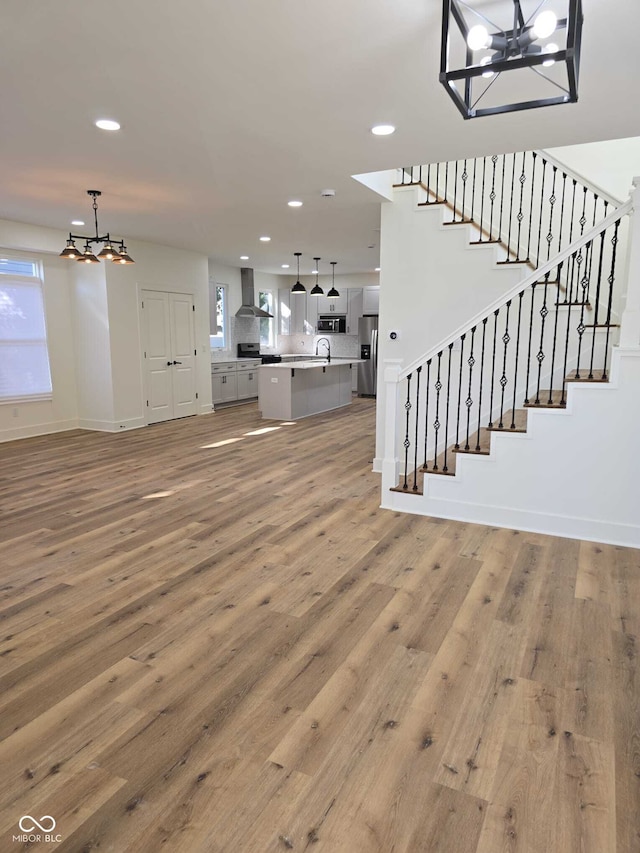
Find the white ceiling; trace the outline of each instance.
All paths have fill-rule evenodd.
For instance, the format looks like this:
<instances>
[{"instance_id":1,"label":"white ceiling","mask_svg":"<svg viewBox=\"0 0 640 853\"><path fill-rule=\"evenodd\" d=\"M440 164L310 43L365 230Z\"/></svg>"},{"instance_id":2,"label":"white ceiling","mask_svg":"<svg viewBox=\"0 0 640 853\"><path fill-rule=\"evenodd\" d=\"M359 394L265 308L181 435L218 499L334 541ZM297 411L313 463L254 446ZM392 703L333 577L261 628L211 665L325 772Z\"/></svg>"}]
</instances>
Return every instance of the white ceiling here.
<instances>
[{"instance_id":1,"label":"white ceiling","mask_svg":"<svg viewBox=\"0 0 640 853\"><path fill-rule=\"evenodd\" d=\"M441 0L133 0L41 2L34 0L2 0L0 7L0 78L2 82L0 149L0 217L69 230L72 217L90 221L90 202L85 189L101 189L100 227L119 235L200 251L222 263L278 273L297 250L304 253L301 272L310 272L313 255L339 262L339 272L369 271L378 264L379 199L349 175L453 157L640 135L640 113L634 101L640 67L636 33L640 32L640 4L635 0L582 0L585 15L579 103L464 122L438 82ZM99 117L116 118L123 127L117 134L100 131L92 124ZM397 125L392 137L373 137L368 129L380 121ZM336 189L335 199L320 198L321 189ZM305 204L295 211L285 204L293 197ZM273 237L268 245L257 241L263 233Z\"/></svg>"}]
</instances>

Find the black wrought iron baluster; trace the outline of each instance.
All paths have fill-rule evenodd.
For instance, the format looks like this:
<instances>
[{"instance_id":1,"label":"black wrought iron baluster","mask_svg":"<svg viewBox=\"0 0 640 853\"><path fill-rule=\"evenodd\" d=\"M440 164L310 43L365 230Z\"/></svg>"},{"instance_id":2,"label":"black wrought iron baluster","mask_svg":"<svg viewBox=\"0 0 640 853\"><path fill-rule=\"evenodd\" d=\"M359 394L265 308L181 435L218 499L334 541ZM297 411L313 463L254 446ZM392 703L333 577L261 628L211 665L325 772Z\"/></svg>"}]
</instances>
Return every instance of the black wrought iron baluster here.
<instances>
[{"instance_id":1,"label":"black wrought iron baluster","mask_svg":"<svg viewBox=\"0 0 640 853\"><path fill-rule=\"evenodd\" d=\"M562 384L560 404L564 405L566 398L566 387L567 367L569 348L570 325L573 302L569 301L567 309L565 344L565 348L563 364L562 379ZM570 262L573 269L575 269L576 263L576 258L578 253L577 251L572 254Z\"/></svg>"},{"instance_id":2,"label":"black wrought iron baluster","mask_svg":"<svg viewBox=\"0 0 640 853\"><path fill-rule=\"evenodd\" d=\"M484 318L483 320L481 352L479 388L478 411L478 420L477 418L478 427L476 447L476 451L480 451L480 436L481 422L482 400L483 392L484 370L485 345L486 329L488 318Z\"/></svg>"},{"instance_id":3,"label":"black wrought iron baluster","mask_svg":"<svg viewBox=\"0 0 640 853\"><path fill-rule=\"evenodd\" d=\"M404 477L403 486L404 491L408 489L408 457L410 445L409 434L410 413L411 409L410 393L412 373L407 376L407 395L405 403L406 421L406 427L405 438L403 444L405 451Z\"/></svg>"},{"instance_id":4,"label":"black wrought iron baluster","mask_svg":"<svg viewBox=\"0 0 640 853\"><path fill-rule=\"evenodd\" d=\"M525 389L524 403L526 406L529 402L528 392L530 376L531 356L531 352L533 333L533 322L535 298L537 282L531 284L531 300L530 313L529 332L527 356L527 365Z\"/></svg>"},{"instance_id":5,"label":"black wrought iron baluster","mask_svg":"<svg viewBox=\"0 0 640 853\"><path fill-rule=\"evenodd\" d=\"M491 375L490 398L490 407L488 427L491 428L493 425L493 403L494 393L495 371L496 346L497 344L497 329L499 310L501 309L494 310L494 326L493 345L492 360Z\"/></svg>"},{"instance_id":6,"label":"black wrought iron baluster","mask_svg":"<svg viewBox=\"0 0 640 853\"><path fill-rule=\"evenodd\" d=\"M465 402L467 409L466 435L465 450L469 451L470 447L469 442L471 408L473 404L471 393L472 393L472 384L473 368L475 364L474 349L476 326L471 328L471 335L470 354L467 361L469 368L468 392ZM480 428L480 422L478 425L478 432ZM461 355L461 363L462 361L462 353Z\"/></svg>"},{"instance_id":7,"label":"black wrought iron baluster","mask_svg":"<svg viewBox=\"0 0 640 853\"><path fill-rule=\"evenodd\" d=\"M451 366L453 342L448 347L447 385L446 397L445 432L444 437L445 441L444 448L444 457L443 472L448 472L447 455L448 451L449 421L450 397L451 373Z\"/></svg>"},{"instance_id":8,"label":"black wrought iron baluster","mask_svg":"<svg viewBox=\"0 0 640 853\"><path fill-rule=\"evenodd\" d=\"M608 379L607 370L609 342L611 321L613 290L615 279L616 260L617 256L618 236L620 220L617 220L614 229L614 234L611 241L613 247L612 252L611 271L608 278L609 290L607 304L606 327L606 334L604 354L604 363L602 377L603 381Z\"/></svg>"},{"instance_id":9,"label":"black wrought iron baluster","mask_svg":"<svg viewBox=\"0 0 640 853\"><path fill-rule=\"evenodd\" d=\"M471 206L471 212L470 221L475 221L475 205L476 183L477 158L474 158L473 165L472 191Z\"/></svg>"},{"instance_id":10,"label":"black wrought iron baluster","mask_svg":"<svg viewBox=\"0 0 640 853\"><path fill-rule=\"evenodd\" d=\"M532 176L530 200L530 206L528 230L527 251L527 255L526 260L529 261L530 259L531 241L533 229L533 211L535 187L535 180L537 160L537 155L534 151L532 154L533 161Z\"/></svg>"},{"instance_id":11,"label":"black wrought iron baluster","mask_svg":"<svg viewBox=\"0 0 640 853\"><path fill-rule=\"evenodd\" d=\"M540 251L542 227L544 210L544 197L546 174L547 161L542 158L542 165L543 163L542 174L541 193L540 204L538 234L536 256L536 266L540 266Z\"/></svg>"},{"instance_id":12,"label":"black wrought iron baluster","mask_svg":"<svg viewBox=\"0 0 640 853\"><path fill-rule=\"evenodd\" d=\"M455 161L454 178L454 184L453 205L453 209L452 222L457 222L457 195L458 173L458 160Z\"/></svg>"},{"instance_id":13,"label":"black wrought iron baluster","mask_svg":"<svg viewBox=\"0 0 640 853\"><path fill-rule=\"evenodd\" d=\"M437 367L437 379L435 384L436 396L436 409L434 425L435 436L434 459L433 471L438 471L438 450L440 423L439 419L440 395L442 389L441 374L441 363L442 351L440 351L437 356L438 360Z\"/></svg>"},{"instance_id":14,"label":"black wrought iron baluster","mask_svg":"<svg viewBox=\"0 0 640 853\"><path fill-rule=\"evenodd\" d=\"M448 201L448 187L449 165L449 160L445 164L445 174L444 193L443 198L445 202Z\"/></svg>"},{"instance_id":15,"label":"black wrought iron baluster","mask_svg":"<svg viewBox=\"0 0 640 853\"><path fill-rule=\"evenodd\" d=\"M581 304L579 323L576 330L578 335L578 343L575 379L580 379L580 362L582 349L583 337L585 331L584 316L586 306L588 298L592 250L592 240L586 244L585 251L585 256L584 273L580 282L580 286L582 291Z\"/></svg>"},{"instance_id":16,"label":"black wrought iron baluster","mask_svg":"<svg viewBox=\"0 0 640 853\"><path fill-rule=\"evenodd\" d=\"M565 202L566 186L567 174L562 171L562 190L560 214L560 222L559 229L557 250L558 254L561 250L563 229L565 222L564 216Z\"/></svg>"},{"instance_id":17,"label":"black wrought iron baluster","mask_svg":"<svg viewBox=\"0 0 640 853\"><path fill-rule=\"evenodd\" d=\"M484 218L484 205L485 193L486 171L486 157L487 156L483 157L482 174L482 188L481 195L480 218L479 225L480 229L479 242L484 242L483 238Z\"/></svg>"},{"instance_id":18,"label":"black wrought iron baluster","mask_svg":"<svg viewBox=\"0 0 640 853\"><path fill-rule=\"evenodd\" d=\"M502 154L502 170L501 179L500 202L499 220L498 225L497 239L502 240L502 233L504 201L505 197L504 190L505 179L506 159L506 155ZM507 261L508 259L508 250L507 252Z\"/></svg>"},{"instance_id":19,"label":"black wrought iron baluster","mask_svg":"<svg viewBox=\"0 0 640 853\"><path fill-rule=\"evenodd\" d=\"M519 209L516 218L518 223L517 230L516 255L516 261L520 261L520 246L522 223L524 218L523 209L524 190L526 181L525 160L526 152L522 152L522 170L519 178L520 188Z\"/></svg>"},{"instance_id":20,"label":"black wrought iron baluster","mask_svg":"<svg viewBox=\"0 0 640 853\"><path fill-rule=\"evenodd\" d=\"M519 355L521 326L522 304L524 293L524 291L520 291L518 298L518 307L517 330L516 340L515 361L513 379L513 396L511 429L515 429L516 405L517 382Z\"/></svg>"},{"instance_id":21,"label":"black wrought iron baluster","mask_svg":"<svg viewBox=\"0 0 640 853\"><path fill-rule=\"evenodd\" d=\"M557 333L559 317L559 313L561 278L563 262L561 262L557 268L556 290L557 294L554 321L553 337L551 363L550 374L550 385L548 403L550 406L553 401L553 394L555 362L557 344Z\"/></svg>"},{"instance_id":22,"label":"black wrought iron baluster","mask_svg":"<svg viewBox=\"0 0 640 853\"><path fill-rule=\"evenodd\" d=\"M502 337L502 341L504 346L503 357L503 363L502 374L500 380L501 392L500 414L499 427L501 430L504 426L503 422L505 390L508 383L506 372L508 349L508 345L510 341L509 326L509 319L511 300L506 301L506 308L505 331Z\"/></svg>"},{"instance_id":23,"label":"black wrought iron baluster","mask_svg":"<svg viewBox=\"0 0 640 853\"><path fill-rule=\"evenodd\" d=\"M577 186L577 181L573 179L572 199L570 220L570 228L568 242L570 246L573 240L573 233L575 217L576 190ZM572 291L571 293L573 274L573 263L572 261L573 255L567 265L567 283L565 291L565 302L572 302Z\"/></svg>"},{"instance_id":24,"label":"black wrought iron baluster","mask_svg":"<svg viewBox=\"0 0 640 853\"><path fill-rule=\"evenodd\" d=\"M550 258L551 246L553 239L553 220L555 204L557 199L555 193L557 171L557 167L553 165L553 175L551 195L549 199L550 210L549 219L549 230L546 238L547 244L547 262Z\"/></svg>"},{"instance_id":25,"label":"black wrought iron baluster","mask_svg":"<svg viewBox=\"0 0 640 853\"><path fill-rule=\"evenodd\" d=\"M456 436L455 447L456 451L460 447L459 438L460 414L461 404L462 374L462 369L464 353L464 344L466 336L464 333L460 339L461 343L460 354L459 370L458 393L456 428Z\"/></svg>"},{"instance_id":26,"label":"black wrought iron baluster","mask_svg":"<svg viewBox=\"0 0 640 853\"><path fill-rule=\"evenodd\" d=\"M422 183L422 174L423 166L422 163L419 167L418 180L419 183Z\"/></svg>"},{"instance_id":27,"label":"black wrought iron baluster","mask_svg":"<svg viewBox=\"0 0 640 853\"><path fill-rule=\"evenodd\" d=\"M414 493L418 491L417 479L418 467L418 439L419 421L420 399L420 379L422 368L422 366L419 366L416 371L416 393L415 397L416 401L415 419L414 462L413 489Z\"/></svg>"},{"instance_id":28,"label":"black wrought iron baluster","mask_svg":"<svg viewBox=\"0 0 640 853\"><path fill-rule=\"evenodd\" d=\"M589 380L594 378L593 370L595 354L595 348L596 334L599 323L599 308L603 267L604 251L604 247L606 231L602 231L600 235L599 258L597 276L595 302L595 312L590 363Z\"/></svg>"},{"instance_id":29,"label":"black wrought iron baluster","mask_svg":"<svg viewBox=\"0 0 640 853\"><path fill-rule=\"evenodd\" d=\"M436 165L436 201L437 203L440 199L439 193L440 181L440 164L439 161Z\"/></svg>"},{"instance_id":30,"label":"black wrought iron baluster","mask_svg":"<svg viewBox=\"0 0 640 853\"><path fill-rule=\"evenodd\" d=\"M514 196L515 178L516 158L516 154L514 151L513 156L511 183L510 204L509 213L509 220L507 242L507 261L511 252L517 256L518 252L513 252L511 245L511 239L513 219L513 210Z\"/></svg>"},{"instance_id":31,"label":"black wrought iron baluster","mask_svg":"<svg viewBox=\"0 0 640 853\"><path fill-rule=\"evenodd\" d=\"M538 352L536 358L538 362L538 373L535 402L536 406L540 404L540 390L542 365L545 358L544 347L544 337L546 318L548 314L547 302L548 286L550 273L546 272L544 280L543 295L543 303L540 310L541 323L540 334L540 340Z\"/></svg>"},{"instance_id":32,"label":"black wrought iron baluster","mask_svg":"<svg viewBox=\"0 0 640 853\"><path fill-rule=\"evenodd\" d=\"M465 210L466 190L466 184L468 177L467 165L467 161L465 158L463 166L463 171L461 176L462 184L462 201L461 222L466 220Z\"/></svg>"},{"instance_id":33,"label":"black wrought iron baluster","mask_svg":"<svg viewBox=\"0 0 640 853\"><path fill-rule=\"evenodd\" d=\"M599 198L597 194L594 194L594 207L593 212L592 227L596 227L595 226L597 219L597 206Z\"/></svg>"},{"instance_id":34,"label":"black wrought iron baluster","mask_svg":"<svg viewBox=\"0 0 640 853\"><path fill-rule=\"evenodd\" d=\"M493 241L493 227L494 205L496 197L495 188L496 166L498 158L498 155L492 155L491 159L493 164L492 169L492 185L489 197L491 203L490 208L489 240Z\"/></svg>"},{"instance_id":35,"label":"black wrought iron baluster","mask_svg":"<svg viewBox=\"0 0 640 853\"><path fill-rule=\"evenodd\" d=\"M425 423L424 446L424 459L423 470L428 471L428 435L429 423L428 419L429 415L429 404L430 380L431 358L427 362L427 372L425 385L426 389L425 396Z\"/></svg>"},{"instance_id":36,"label":"black wrought iron baluster","mask_svg":"<svg viewBox=\"0 0 640 853\"><path fill-rule=\"evenodd\" d=\"M431 188L431 166L430 162L427 166L427 202L430 203L430 196L432 191Z\"/></svg>"}]
</instances>

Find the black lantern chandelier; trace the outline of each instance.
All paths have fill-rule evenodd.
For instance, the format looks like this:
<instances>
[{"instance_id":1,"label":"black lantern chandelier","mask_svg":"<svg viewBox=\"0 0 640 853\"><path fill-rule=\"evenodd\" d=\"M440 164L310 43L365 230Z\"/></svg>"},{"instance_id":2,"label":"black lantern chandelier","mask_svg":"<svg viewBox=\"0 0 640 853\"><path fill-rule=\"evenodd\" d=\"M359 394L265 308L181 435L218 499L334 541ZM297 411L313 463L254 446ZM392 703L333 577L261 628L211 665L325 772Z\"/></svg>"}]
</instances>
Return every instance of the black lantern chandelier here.
<instances>
[{"instance_id":1,"label":"black lantern chandelier","mask_svg":"<svg viewBox=\"0 0 640 853\"><path fill-rule=\"evenodd\" d=\"M100 237L97 214L97 198L101 195L101 191L93 190L88 190L87 194L93 197L93 205L95 228L95 235L91 236L70 233L65 249L61 252L59 256L89 264L99 263L100 259L107 260L123 265L134 264L133 259L128 255L124 241L112 240L108 232ZM92 250L92 244L103 243L103 247L96 257ZM83 250L79 252L75 243L76 239L85 242Z\"/></svg>"},{"instance_id":2,"label":"black lantern chandelier","mask_svg":"<svg viewBox=\"0 0 640 853\"><path fill-rule=\"evenodd\" d=\"M583 18L581 0L502 0L502 8L496 3L487 4L485 0L443 0L443 14L440 80L465 119L577 101L581 38Z\"/></svg>"}]
</instances>

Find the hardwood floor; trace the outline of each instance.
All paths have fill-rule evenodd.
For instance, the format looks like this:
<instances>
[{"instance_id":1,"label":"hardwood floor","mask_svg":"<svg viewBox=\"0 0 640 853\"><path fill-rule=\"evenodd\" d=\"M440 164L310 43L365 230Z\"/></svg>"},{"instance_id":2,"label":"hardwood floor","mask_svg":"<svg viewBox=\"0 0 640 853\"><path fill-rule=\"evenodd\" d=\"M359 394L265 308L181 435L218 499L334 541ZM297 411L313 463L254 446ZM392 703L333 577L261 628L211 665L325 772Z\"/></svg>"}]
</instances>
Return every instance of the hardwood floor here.
<instances>
[{"instance_id":1,"label":"hardwood floor","mask_svg":"<svg viewBox=\"0 0 640 853\"><path fill-rule=\"evenodd\" d=\"M222 853L275 853L288 850L347 853L636 853L640 850L640 678L637 661L640 626L640 553L634 550L379 511L379 478L369 471L374 449L374 402L357 399L351 408L253 435L245 434L278 424L260 421L254 404L119 435L74 432L1 445L2 520L0 618L0 850ZM54 817L60 843L14 841L23 815Z\"/></svg>"}]
</instances>

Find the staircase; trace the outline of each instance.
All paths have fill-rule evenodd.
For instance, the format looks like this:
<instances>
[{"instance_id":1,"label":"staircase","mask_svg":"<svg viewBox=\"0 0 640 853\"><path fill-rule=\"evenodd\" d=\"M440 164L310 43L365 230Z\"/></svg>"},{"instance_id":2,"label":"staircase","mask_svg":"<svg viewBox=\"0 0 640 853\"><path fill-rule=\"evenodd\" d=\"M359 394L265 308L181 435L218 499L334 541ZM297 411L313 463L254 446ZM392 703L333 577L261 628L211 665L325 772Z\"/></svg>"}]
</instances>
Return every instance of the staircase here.
<instances>
[{"instance_id":1,"label":"staircase","mask_svg":"<svg viewBox=\"0 0 640 853\"><path fill-rule=\"evenodd\" d=\"M522 279L406 368L389 362L386 371L383 506L412 512L630 544L640 544L640 520L632 513L623 523L624 530L600 524L602 512L594 508L595 518L576 496L576 485L584 480L583 494L592 488L586 473L597 468L599 489L616 490L601 470L620 468L612 463L612 433L605 414L601 432L590 439L589 413L583 414L584 391L620 390L620 380L635 382L637 347L618 347L627 280L625 239L633 202L621 203L583 184L540 151L402 169L399 186L416 189L416 209L440 211L440 226L463 228L470 246L492 245L498 254L496 266L522 269ZM625 421L640 395L640 386L634 392L606 396L612 422ZM552 416L560 417L569 436L561 447L549 432ZM559 507L544 497L544 490L566 494ZM582 414L573 424L574 437L565 419L576 410ZM530 442L545 434L536 454ZM572 458L576 471L566 464Z\"/></svg>"}]
</instances>

